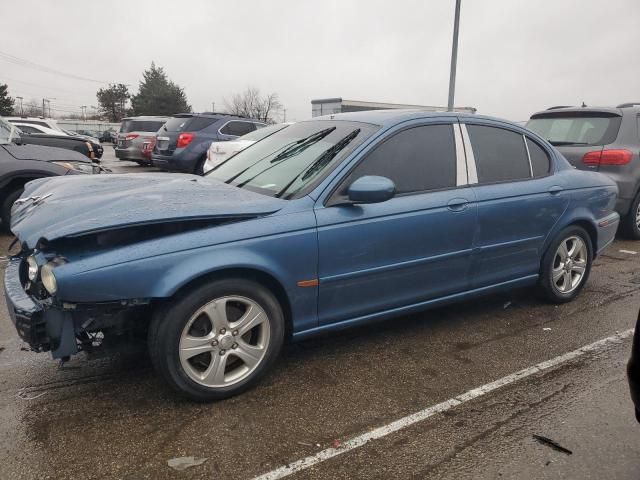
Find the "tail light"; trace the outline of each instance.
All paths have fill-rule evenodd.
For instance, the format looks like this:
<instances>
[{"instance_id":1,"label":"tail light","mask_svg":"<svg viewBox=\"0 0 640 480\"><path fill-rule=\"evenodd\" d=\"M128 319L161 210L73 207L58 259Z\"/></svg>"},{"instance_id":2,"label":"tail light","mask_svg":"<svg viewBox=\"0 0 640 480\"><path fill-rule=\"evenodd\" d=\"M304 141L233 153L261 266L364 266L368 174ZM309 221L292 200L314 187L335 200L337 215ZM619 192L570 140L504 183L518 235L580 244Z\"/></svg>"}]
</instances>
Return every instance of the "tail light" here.
<instances>
[{"instance_id":1,"label":"tail light","mask_svg":"<svg viewBox=\"0 0 640 480\"><path fill-rule=\"evenodd\" d=\"M625 165L630 163L633 155L631 151L624 149L611 149L609 150L595 151L589 152L584 155L582 160L584 164L593 166L602 165Z\"/></svg>"},{"instance_id":2,"label":"tail light","mask_svg":"<svg viewBox=\"0 0 640 480\"><path fill-rule=\"evenodd\" d=\"M186 132L179 134L177 141L177 148L183 148L189 145L195 136L193 133Z\"/></svg>"},{"instance_id":3,"label":"tail light","mask_svg":"<svg viewBox=\"0 0 640 480\"><path fill-rule=\"evenodd\" d=\"M137 134L133 133L135 134L127 134L125 138L125 140L132 140L140 136Z\"/></svg>"}]
</instances>

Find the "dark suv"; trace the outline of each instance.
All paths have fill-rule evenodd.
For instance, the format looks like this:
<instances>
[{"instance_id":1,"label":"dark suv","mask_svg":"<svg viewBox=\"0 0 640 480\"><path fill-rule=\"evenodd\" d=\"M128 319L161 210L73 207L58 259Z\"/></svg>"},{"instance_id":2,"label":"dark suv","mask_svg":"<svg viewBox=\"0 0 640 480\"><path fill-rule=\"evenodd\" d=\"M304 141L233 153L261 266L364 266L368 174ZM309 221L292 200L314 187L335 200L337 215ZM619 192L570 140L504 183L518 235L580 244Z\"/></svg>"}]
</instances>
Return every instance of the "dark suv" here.
<instances>
[{"instance_id":1,"label":"dark suv","mask_svg":"<svg viewBox=\"0 0 640 480\"><path fill-rule=\"evenodd\" d=\"M621 225L627 235L636 240L640 240L640 101L611 107L554 107L532 115L527 127L547 139L553 145L578 169L599 171L611 177L618 185L619 193L616 209L622 218Z\"/></svg>"},{"instance_id":2,"label":"dark suv","mask_svg":"<svg viewBox=\"0 0 640 480\"><path fill-rule=\"evenodd\" d=\"M212 141L229 141L267 125L262 122L226 114L206 112L198 114L178 114L168 120L157 133L156 143L152 155L152 165L158 168L169 171L202 174L207 151Z\"/></svg>"}]
</instances>

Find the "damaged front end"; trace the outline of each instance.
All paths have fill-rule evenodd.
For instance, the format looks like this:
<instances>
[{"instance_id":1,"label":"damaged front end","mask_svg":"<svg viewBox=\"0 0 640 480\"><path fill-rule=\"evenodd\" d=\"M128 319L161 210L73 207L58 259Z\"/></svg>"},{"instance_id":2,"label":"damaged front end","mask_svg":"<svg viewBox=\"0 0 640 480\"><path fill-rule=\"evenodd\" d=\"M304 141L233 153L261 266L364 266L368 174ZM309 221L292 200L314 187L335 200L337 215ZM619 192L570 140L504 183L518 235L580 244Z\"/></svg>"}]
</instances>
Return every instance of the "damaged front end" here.
<instances>
[{"instance_id":1,"label":"damaged front end","mask_svg":"<svg viewBox=\"0 0 640 480\"><path fill-rule=\"evenodd\" d=\"M33 269L33 256L18 255L10 260L5 271L5 295L10 316L20 337L36 352L51 351L52 357L65 359L81 351L94 354L97 347L117 346L145 331L149 316L149 299L132 299L115 302L87 303L71 303L59 301L49 293L42 281L42 274L30 280L30 274ZM52 260L38 254L39 262L46 261L43 265L39 265L39 272Z\"/></svg>"}]
</instances>

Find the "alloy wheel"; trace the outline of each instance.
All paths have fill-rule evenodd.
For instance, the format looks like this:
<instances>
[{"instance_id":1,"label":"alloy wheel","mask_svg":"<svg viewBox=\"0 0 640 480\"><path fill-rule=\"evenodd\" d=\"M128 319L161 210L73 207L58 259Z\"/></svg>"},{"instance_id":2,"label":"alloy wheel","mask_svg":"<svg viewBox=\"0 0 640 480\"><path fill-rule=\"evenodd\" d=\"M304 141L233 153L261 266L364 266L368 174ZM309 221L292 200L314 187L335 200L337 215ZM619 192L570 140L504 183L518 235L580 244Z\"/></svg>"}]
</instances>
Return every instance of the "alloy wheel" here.
<instances>
[{"instance_id":1,"label":"alloy wheel","mask_svg":"<svg viewBox=\"0 0 640 480\"><path fill-rule=\"evenodd\" d=\"M570 293L576 289L581 283L585 275L588 259L587 247L583 239L578 236L572 236L563 240L557 248L551 273L552 277L552 283L559 293L565 294Z\"/></svg>"},{"instance_id":2,"label":"alloy wheel","mask_svg":"<svg viewBox=\"0 0 640 480\"><path fill-rule=\"evenodd\" d=\"M265 356L270 341L270 322L265 310L258 304L249 298L237 296L226 296L209 302L193 314L183 329L179 343L179 352L180 362L184 371L193 381L210 388L228 387L248 377L258 366Z\"/></svg>"}]
</instances>

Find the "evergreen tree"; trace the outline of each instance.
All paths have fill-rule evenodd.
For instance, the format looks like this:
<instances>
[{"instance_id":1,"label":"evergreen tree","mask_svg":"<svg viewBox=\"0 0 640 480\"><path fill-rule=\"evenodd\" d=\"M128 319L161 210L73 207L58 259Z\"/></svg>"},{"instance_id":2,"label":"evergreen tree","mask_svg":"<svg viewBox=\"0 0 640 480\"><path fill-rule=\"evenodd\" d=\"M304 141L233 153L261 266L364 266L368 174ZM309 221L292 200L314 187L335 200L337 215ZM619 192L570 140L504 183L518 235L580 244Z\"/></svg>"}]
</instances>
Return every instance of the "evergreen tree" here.
<instances>
[{"instance_id":1,"label":"evergreen tree","mask_svg":"<svg viewBox=\"0 0 640 480\"><path fill-rule=\"evenodd\" d=\"M120 122L127 112L126 107L127 102L131 96L126 85L122 84L113 84L106 88L98 90L96 95L98 100L100 113L108 118L109 122Z\"/></svg>"},{"instance_id":2,"label":"evergreen tree","mask_svg":"<svg viewBox=\"0 0 640 480\"><path fill-rule=\"evenodd\" d=\"M11 116L14 111L14 99L8 95L8 85L4 84L0 84L0 116Z\"/></svg>"},{"instance_id":3,"label":"evergreen tree","mask_svg":"<svg viewBox=\"0 0 640 480\"><path fill-rule=\"evenodd\" d=\"M138 93L131 98L132 109L135 115L172 115L178 113L190 112L192 107L188 104L186 96L183 89L173 82L169 80L162 67L158 67L152 62L150 69L143 72L143 79L140 83Z\"/></svg>"}]
</instances>

